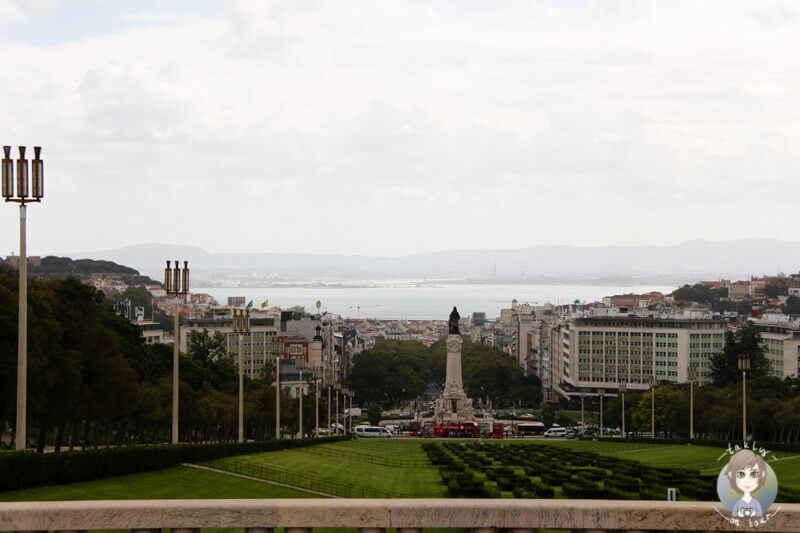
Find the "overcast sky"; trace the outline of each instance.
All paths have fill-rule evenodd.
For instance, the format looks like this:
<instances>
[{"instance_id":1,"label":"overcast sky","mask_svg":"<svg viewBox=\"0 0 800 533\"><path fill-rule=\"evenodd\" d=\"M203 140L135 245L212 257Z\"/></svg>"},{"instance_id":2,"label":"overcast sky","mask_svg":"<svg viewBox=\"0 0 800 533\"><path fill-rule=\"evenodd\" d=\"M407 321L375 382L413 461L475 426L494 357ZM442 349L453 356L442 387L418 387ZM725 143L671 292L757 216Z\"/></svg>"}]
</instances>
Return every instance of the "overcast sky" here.
<instances>
[{"instance_id":1,"label":"overcast sky","mask_svg":"<svg viewBox=\"0 0 800 533\"><path fill-rule=\"evenodd\" d=\"M698 237L714 241L758 236L798 241L797 220L800 178L800 3L792 1L448 1L341 0L333 1L29 1L0 0L0 131L2 144L44 146L45 200L28 208L28 250L33 255L108 249L153 242L199 246L211 252L259 251L394 255L436 250L522 247L539 244L600 245L673 244ZM17 206L0 205L0 256L19 251Z\"/></svg>"}]
</instances>

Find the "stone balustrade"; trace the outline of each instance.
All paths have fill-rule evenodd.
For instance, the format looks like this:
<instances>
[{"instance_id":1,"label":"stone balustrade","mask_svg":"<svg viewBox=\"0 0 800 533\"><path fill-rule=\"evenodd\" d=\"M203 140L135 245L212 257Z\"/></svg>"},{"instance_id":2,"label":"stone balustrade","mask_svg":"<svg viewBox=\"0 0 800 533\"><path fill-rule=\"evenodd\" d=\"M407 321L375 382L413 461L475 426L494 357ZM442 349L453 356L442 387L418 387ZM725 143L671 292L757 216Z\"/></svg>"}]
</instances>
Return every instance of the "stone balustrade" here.
<instances>
[{"instance_id":1,"label":"stone balustrade","mask_svg":"<svg viewBox=\"0 0 800 533\"><path fill-rule=\"evenodd\" d=\"M729 514L719 503L695 502L581 500L399 499L266 499L262 500L156 500L0 503L0 531L32 532L51 531L73 533L101 529L129 529L133 533L160 533L161 528L171 528L174 533L199 533L200 528L245 528L246 533L271 533L274 527L285 527L285 533L311 533L312 527L359 528L362 533L379 533L388 528L397 528L397 533L421 533L421 528L468 528L477 533L490 533L499 528L509 528L514 533L528 533L537 528L557 528L596 531L614 530L633 531L681 530L708 531L746 530L800 532L800 504L773 504L760 524L741 517L738 525L726 521L716 510Z\"/></svg>"}]
</instances>

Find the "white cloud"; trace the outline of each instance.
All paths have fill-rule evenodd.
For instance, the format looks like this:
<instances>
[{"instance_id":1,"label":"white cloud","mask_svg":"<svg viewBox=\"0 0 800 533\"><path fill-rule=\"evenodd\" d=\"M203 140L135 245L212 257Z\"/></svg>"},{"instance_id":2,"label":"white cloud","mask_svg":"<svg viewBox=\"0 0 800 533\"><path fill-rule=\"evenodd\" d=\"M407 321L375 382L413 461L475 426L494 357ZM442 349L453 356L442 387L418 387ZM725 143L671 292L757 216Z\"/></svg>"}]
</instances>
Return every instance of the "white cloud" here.
<instances>
[{"instance_id":1,"label":"white cloud","mask_svg":"<svg viewBox=\"0 0 800 533\"><path fill-rule=\"evenodd\" d=\"M12 0L0 0L0 25L4 25L23 20L26 18L23 10Z\"/></svg>"},{"instance_id":2,"label":"white cloud","mask_svg":"<svg viewBox=\"0 0 800 533\"><path fill-rule=\"evenodd\" d=\"M310 251L311 233L325 252L396 254L444 248L518 247L539 243L588 244L672 243L696 237L720 239L759 235L794 240L796 236L780 217L766 217L757 224L740 224L755 207L786 206L800 191L797 139L800 132L800 74L796 68L800 43L800 7L791 2L587 2L569 9L552 2L500 3L469 7L457 2L267 2L235 1L226 17L173 19L156 11L134 16L144 26L45 48L5 42L0 57L10 83L0 87L5 112L0 118L8 142L44 145L49 193L34 218L64 234L43 233L30 246L43 252L115 247L140 242L169 241L200 245L214 251L254 249ZM219 219L246 225L268 214L273 230L251 234L220 231ZM16 249L14 232L2 232L0 246ZM15 223L9 208L0 211L3 227ZM15 6L0 0L0 20ZM454 237L447 221L455 221L461 229Z\"/></svg>"}]
</instances>

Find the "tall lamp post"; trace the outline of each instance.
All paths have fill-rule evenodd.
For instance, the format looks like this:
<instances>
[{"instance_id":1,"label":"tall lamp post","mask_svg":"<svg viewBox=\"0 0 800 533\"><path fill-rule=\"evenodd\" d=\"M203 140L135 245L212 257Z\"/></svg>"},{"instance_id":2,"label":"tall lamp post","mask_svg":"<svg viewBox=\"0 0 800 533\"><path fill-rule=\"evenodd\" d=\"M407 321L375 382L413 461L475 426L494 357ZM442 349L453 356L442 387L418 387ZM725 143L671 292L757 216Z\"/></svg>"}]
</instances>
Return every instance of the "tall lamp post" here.
<instances>
[{"instance_id":1,"label":"tall lamp post","mask_svg":"<svg viewBox=\"0 0 800 533\"><path fill-rule=\"evenodd\" d=\"M604 393L604 389L600 389L599 391L600 401L600 430L599 434L602 439L603 436L603 405Z\"/></svg>"},{"instance_id":2,"label":"tall lamp post","mask_svg":"<svg viewBox=\"0 0 800 533\"><path fill-rule=\"evenodd\" d=\"M742 371L743 375L742 389L743 411L742 418L743 416L743 442L747 443L746 422L746 373L750 368L750 357L743 354L739 356L738 363L738 368Z\"/></svg>"},{"instance_id":3,"label":"tall lamp post","mask_svg":"<svg viewBox=\"0 0 800 533\"><path fill-rule=\"evenodd\" d=\"M313 374L315 386L315 432L314 434L315 438L319 438L319 413L320 383L321 373L322 375L321 367L315 367L313 370Z\"/></svg>"},{"instance_id":4,"label":"tall lamp post","mask_svg":"<svg viewBox=\"0 0 800 533\"><path fill-rule=\"evenodd\" d=\"M689 436L690 440L694 439L693 420L693 384L697 377L697 368L692 366L688 367L688 377L690 385L690 421Z\"/></svg>"},{"instance_id":5,"label":"tall lamp post","mask_svg":"<svg viewBox=\"0 0 800 533\"><path fill-rule=\"evenodd\" d=\"M26 446L27 390L27 264L26 241L26 203L40 203L43 196L43 161L40 157L41 147L34 146L35 158L31 161L33 165L33 177L32 190L29 189L28 161L25 157L25 146L18 147L19 155L17 162L17 192L14 198L14 166L11 157L11 146L4 146L4 157L2 161L2 195L6 202L18 203L20 208L20 234L18 320L18 350L15 449L24 450Z\"/></svg>"},{"instance_id":6,"label":"tall lamp post","mask_svg":"<svg viewBox=\"0 0 800 533\"><path fill-rule=\"evenodd\" d=\"M175 268L170 268L170 260L166 261L165 276L165 292L175 297L174 314L174 340L173 363L173 399L171 444L178 444L179 398L179 327L180 311L179 296L188 294L189 290L189 276L188 261L184 261L184 269L180 268L179 261L175 261Z\"/></svg>"},{"instance_id":7,"label":"tall lamp post","mask_svg":"<svg viewBox=\"0 0 800 533\"><path fill-rule=\"evenodd\" d=\"M276 436L276 440L281 438L280 427L280 354L277 354L276 357L276 428L275 432Z\"/></svg>"},{"instance_id":8,"label":"tall lamp post","mask_svg":"<svg viewBox=\"0 0 800 533\"><path fill-rule=\"evenodd\" d=\"M238 443L244 442L244 430L243 426L244 412L243 390L244 382L244 372L242 350L243 352L243 336L250 334L250 321L249 310L233 310L233 333L238 335L238 355L239 385L238 420Z\"/></svg>"},{"instance_id":9,"label":"tall lamp post","mask_svg":"<svg viewBox=\"0 0 800 533\"><path fill-rule=\"evenodd\" d=\"M295 359L295 368L299 370L299 380L300 384L299 391L299 437L302 441L304 435L303 428L303 400L304 392L303 371L306 366L306 363L304 359Z\"/></svg>"},{"instance_id":10,"label":"tall lamp post","mask_svg":"<svg viewBox=\"0 0 800 533\"><path fill-rule=\"evenodd\" d=\"M655 438L654 423L654 409L655 387L655 377L654 375L647 376L647 381L650 387L651 391L651 438Z\"/></svg>"},{"instance_id":11,"label":"tall lamp post","mask_svg":"<svg viewBox=\"0 0 800 533\"><path fill-rule=\"evenodd\" d=\"M627 389L627 381L623 381L619 383L619 390L621 394L622 410L621 430L622 430L621 436L623 439L626 437L625 422L625 393Z\"/></svg>"},{"instance_id":12,"label":"tall lamp post","mask_svg":"<svg viewBox=\"0 0 800 533\"><path fill-rule=\"evenodd\" d=\"M344 431L345 437L348 433L348 425L347 421L348 417L347 403L348 397L350 393L349 389L345 388L342 388L343 402L343 407L342 411Z\"/></svg>"},{"instance_id":13,"label":"tall lamp post","mask_svg":"<svg viewBox=\"0 0 800 533\"><path fill-rule=\"evenodd\" d=\"M584 432L584 436L586 431L584 415L584 405L585 393L582 389L580 392L581 404L581 421L582 431Z\"/></svg>"},{"instance_id":14,"label":"tall lamp post","mask_svg":"<svg viewBox=\"0 0 800 533\"><path fill-rule=\"evenodd\" d=\"M340 385L336 384L334 387L335 391L335 432L337 436L339 432L339 397Z\"/></svg>"}]
</instances>

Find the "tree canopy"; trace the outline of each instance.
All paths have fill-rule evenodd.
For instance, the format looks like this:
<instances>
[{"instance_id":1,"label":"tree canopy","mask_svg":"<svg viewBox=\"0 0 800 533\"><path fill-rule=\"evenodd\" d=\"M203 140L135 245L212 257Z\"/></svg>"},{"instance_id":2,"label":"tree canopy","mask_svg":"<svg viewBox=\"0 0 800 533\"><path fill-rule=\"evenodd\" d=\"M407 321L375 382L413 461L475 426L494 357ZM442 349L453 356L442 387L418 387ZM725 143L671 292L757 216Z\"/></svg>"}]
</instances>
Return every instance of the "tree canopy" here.
<instances>
[{"instance_id":1,"label":"tree canopy","mask_svg":"<svg viewBox=\"0 0 800 533\"><path fill-rule=\"evenodd\" d=\"M712 357L711 366L712 380L715 386L724 387L731 383L739 382L742 378L742 371L738 368L739 356L745 356L750 358L750 369L747 374L752 378L756 378L769 375L770 364L765 355L764 349L761 343L761 336L759 331L753 323L749 322L738 328L735 332L729 331L725 333L725 341L723 350L717 353Z\"/></svg>"},{"instance_id":2,"label":"tree canopy","mask_svg":"<svg viewBox=\"0 0 800 533\"><path fill-rule=\"evenodd\" d=\"M71 445L123 444L133 442L159 442L168 440L171 423L173 347L161 344L145 345L137 327L103 305L102 293L74 278L28 281L28 438L36 440L40 451L53 431L56 450L69 441ZM237 415L238 376L233 361L226 357L218 336L210 336L206 333L194 336L187 354L180 354L180 441L231 440L237 437ZM16 277L0 274L0 427L6 422L15 427L17 349L18 285ZM246 436L258 438L270 438L274 431L275 390L264 381L245 378L245 416ZM283 399L281 403L281 416L288 430L297 432L298 402ZM309 433L314 422L314 402L305 402L304 431Z\"/></svg>"},{"instance_id":3,"label":"tree canopy","mask_svg":"<svg viewBox=\"0 0 800 533\"><path fill-rule=\"evenodd\" d=\"M358 354L354 359L354 365L348 384L362 402L376 402L387 407L398 400L411 400L421 395L430 384L444 384L446 377L446 346L443 340L428 348L414 341L384 341L376 344L374 348ZM464 342L462 348L462 380L466 394L473 399L488 398L497 406L519 403L529 406L537 406L541 400L541 384L537 378L525 376L515 359L497 348Z\"/></svg>"}]
</instances>

